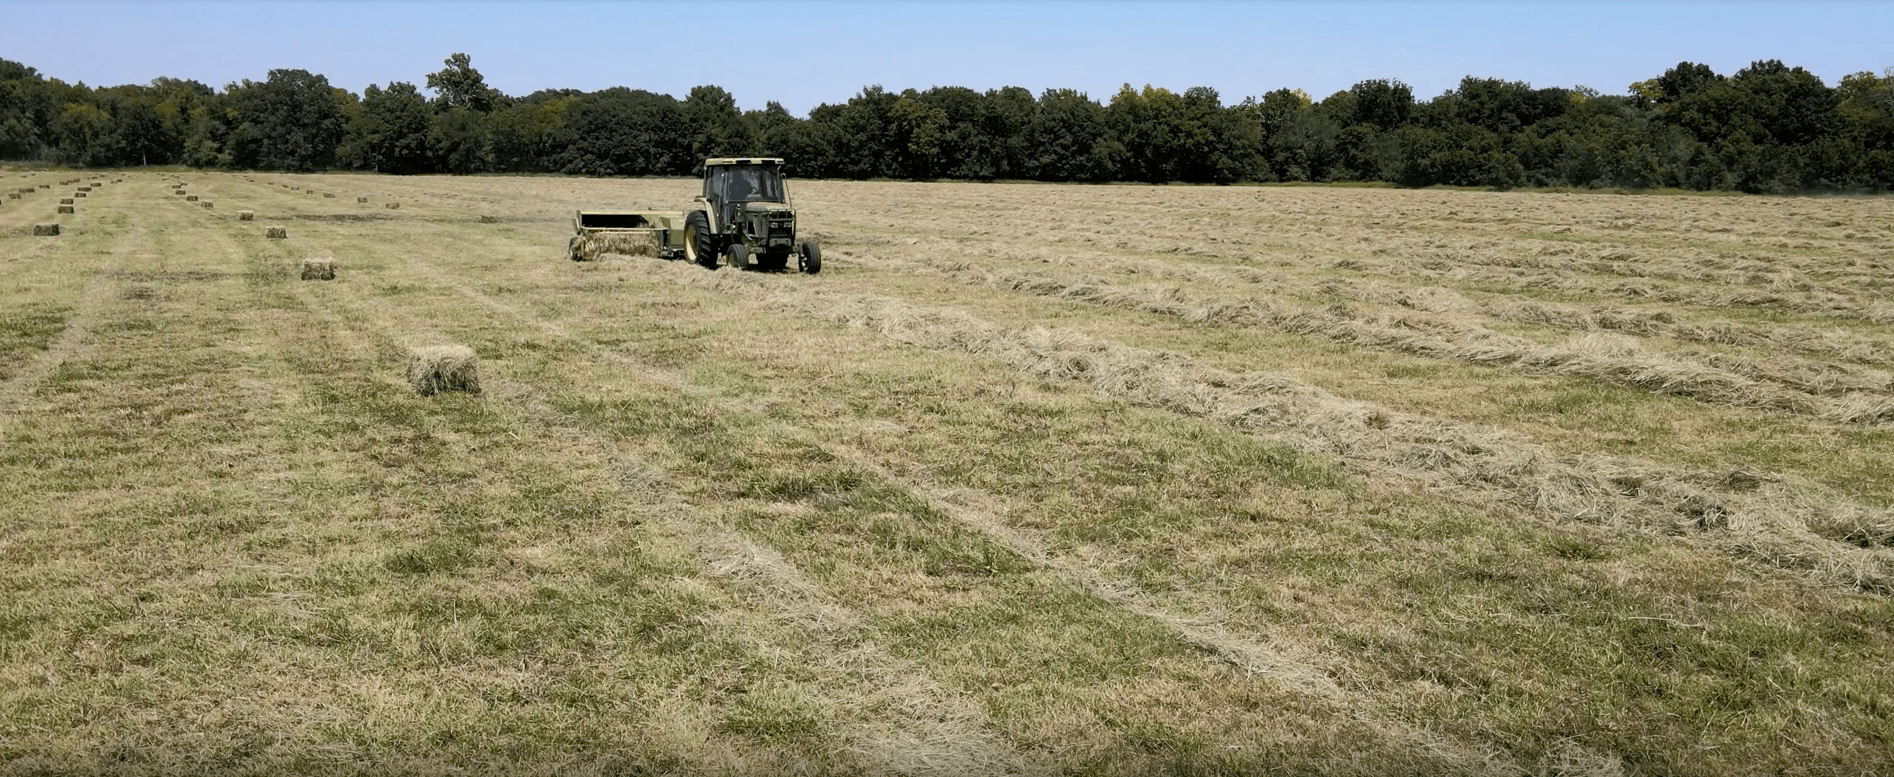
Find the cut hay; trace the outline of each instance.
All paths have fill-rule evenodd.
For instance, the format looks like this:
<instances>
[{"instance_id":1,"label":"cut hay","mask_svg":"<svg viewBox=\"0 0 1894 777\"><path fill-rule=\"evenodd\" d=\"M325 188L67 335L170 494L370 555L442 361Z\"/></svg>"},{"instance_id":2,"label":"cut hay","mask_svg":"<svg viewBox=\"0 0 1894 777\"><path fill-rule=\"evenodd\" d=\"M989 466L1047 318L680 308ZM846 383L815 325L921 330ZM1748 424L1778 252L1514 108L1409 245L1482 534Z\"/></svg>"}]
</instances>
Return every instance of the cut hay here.
<instances>
[{"instance_id":1,"label":"cut hay","mask_svg":"<svg viewBox=\"0 0 1894 777\"><path fill-rule=\"evenodd\" d=\"M478 222L488 224L497 223L501 220L498 217L486 215L482 215L478 217Z\"/></svg>"},{"instance_id":2,"label":"cut hay","mask_svg":"<svg viewBox=\"0 0 1894 777\"><path fill-rule=\"evenodd\" d=\"M74 205L61 205L57 207L57 214L72 214L76 212Z\"/></svg>"},{"instance_id":3,"label":"cut hay","mask_svg":"<svg viewBox=\"0 0 1894 777\"><path fill-rule=\"evenodd\" d=\"M265 237L271 239L287 239L287 232L286 227L274 226L272 227L266 227Z\"/></svg>"},{"instance_id":4,"label":"cut hay","mask_svg":"<svg viewBox=\"0 0 1894 777\"><path fill-rule=\"evenodd\" d=\"M400 206L400 204L395 202L385 203L385 208L390 209L398 209Z\"/></svg>"},{"instance_id":5,"label":"cut hay","mask_svg":"<svg viewBox=\"0 0 1894 777\"><path fill-rule=\"evenodd\" d=\"M574 236L569 242L569 258L575 261L594 261L606 254L655 257L660 255L658 237L655 233L645 232L630 233L590 232Z\"/></svg>"},{"instance_id":6,"label":"cut hay","mask_svg":"<svg viewBox=\"0 0 1894 777\"><path fill-rule=\"evenodd\" d=\"M450 391L481 392L477 357L471 349L464 346L432 346L410 349L406 367L407 380L416 393L425 396Z\"/></svg>"},{"instance_id":7,"label":"cut hay","mask_svg":"<svg viewBox=\"0 0 1894 777\"><path fill-rule=\"evenodd\" d=\"M302 260L300 272L300 280L333 280L335 276L334 260L330 258L307 258Z\"/></svg>"},{"instance_id":8,"label":"cut hay","mask_svg":"<svg viewBox=\"0 0 1894 777\"><path fill-rule=\"evenodd\" d=\"M56 236L60 235L60 225L57 223L41 223L33 225L33 236Z\"/></svg>"},{"instance_id":9,"label":"cut hay","mask_svg":"<svg viewBox=\"0 0 1894 777\"><path fill-rule=\"evenodd\" d=\"M253 211L244 210L238 212L237 216L239 221L253 221L255 215Z\"/></svg>"}]
</instances>

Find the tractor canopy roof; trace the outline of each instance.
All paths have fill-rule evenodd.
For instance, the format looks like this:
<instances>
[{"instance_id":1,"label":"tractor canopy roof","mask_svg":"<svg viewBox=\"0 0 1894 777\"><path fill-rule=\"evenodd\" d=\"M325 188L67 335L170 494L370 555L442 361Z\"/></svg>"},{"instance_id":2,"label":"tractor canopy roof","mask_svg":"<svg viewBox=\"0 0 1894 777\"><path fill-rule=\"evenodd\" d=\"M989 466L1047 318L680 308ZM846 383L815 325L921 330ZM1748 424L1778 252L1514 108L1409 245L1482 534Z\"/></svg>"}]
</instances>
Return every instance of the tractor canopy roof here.
<instances>
[{"instance_id":1,"label":"tractor canopy roof","mask_svg":"<svg viewBox=\"0 0 1894 777\"><path fill-rule=\"evenodd\" d=\"M782 165L785 161L780 158L762 158L752 157L750 158L710 158L703 161L706 167L741 165Z\"/></svg>"}]
</instances>

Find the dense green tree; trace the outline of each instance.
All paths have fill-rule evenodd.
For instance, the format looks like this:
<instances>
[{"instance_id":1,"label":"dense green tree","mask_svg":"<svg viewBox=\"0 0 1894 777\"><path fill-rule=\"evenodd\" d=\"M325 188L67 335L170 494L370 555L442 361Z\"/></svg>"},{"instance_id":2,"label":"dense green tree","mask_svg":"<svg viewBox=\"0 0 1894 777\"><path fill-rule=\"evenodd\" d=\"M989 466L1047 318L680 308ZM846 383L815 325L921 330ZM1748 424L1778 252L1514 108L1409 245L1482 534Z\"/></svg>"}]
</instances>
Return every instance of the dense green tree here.
<instances>
[{"instance_id":1,"label":"dense green tree","mask_svg":"<svg viewBox=\"0 0 1894 777\"><path fill-rule=\"evenodd\" d=\"M271 69L265 82L244 81L227 89L234 121L229 134L230 163L240 168L271 169L302 171L325 169L334 165L345 128L345 117L337 96L325 77L302 70Z\"/></svg>"},{"instance_id":2,"label":"dense green tree","mask_svg":"<svg viewBox=\"0 0 1894 777\"><path fill-rule=\"evenodd\" d=\"M427 100L412 83L396 81L384 89L371 84L364 90L358 116L350 125L350 144L359 167L370 170L399 174L414 174L431 170L430 132L431 113Z\"/></svg>"}]
</instances>

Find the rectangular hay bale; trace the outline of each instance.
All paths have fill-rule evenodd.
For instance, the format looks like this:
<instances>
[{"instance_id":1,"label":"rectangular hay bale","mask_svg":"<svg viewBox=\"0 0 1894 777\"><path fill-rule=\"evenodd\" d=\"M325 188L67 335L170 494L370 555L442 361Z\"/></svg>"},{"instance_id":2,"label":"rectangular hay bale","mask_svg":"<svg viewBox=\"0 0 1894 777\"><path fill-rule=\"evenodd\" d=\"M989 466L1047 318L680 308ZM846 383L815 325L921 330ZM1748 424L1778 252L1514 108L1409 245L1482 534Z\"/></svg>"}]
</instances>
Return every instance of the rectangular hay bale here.
<instances>
[{"instance_id":1,"label":"rectangular hay bale","mask_svg":"<svg viewBox=\"0 0 1894 777\"><path fill-rule=\"evenodd\" d=\"M357 203L368 203L368 198L366 197L357 197Z\"/></svg>"},{"instance_id":2,"label":"rectangular hay bale","mask_svg":"<svg viewBox=\"0 0 1894 777\"><path fill-rule=\"evenodd\" d=\"M74 204L74 198L68 197L59 199L59 204L64 205L69 205Z\"/></svg>"},{"instance_id":3,"label":"rectangular hay bale","mask_svg":"<svg viewBox=\"0 0 1894 777\"><path fill-rule=\"evenodd\" d=\"M57 223L38 223L33 226L33 236L58 236L60 233L60 225Z\"/></svg>"},{"instance_id":4,"label":"rectangular hay bale","mask_svg":"<svg viewBox=\"0 0 1894 777\"><path fill-rule=\"evenodd\" d=\"M301 263L300 274L301 280L331 280L335 279L334 260L329 258L304 258Z\"/></svg>"},{"instance_id":5,"label":"rectangular hay bale","mask_svg":"<svg viewBox=\"0 0 1894 777\"><path fill-rule=\"evenodd\" d=\"M239 211L237 215L240 221L250 221L254 220L255 212L246 210L244 211Z\"/></svg>"},{"instance_id":6,"label":"rectangular hay bale","mask_svg":"<svg viewBox=\"0 0 1894 777\"><path fill-rule=\"evenodd\" d=\"M447 391L462 391L470 393L481 393L477 357L471 349L464 346L450 345L412 348L407 358L406 373L408 381L416 393L425 396L432 395Z\"/></svg>"},{"instance_id":7,"label":"rectangular hay bale","mask_svg":"<svg viewBox=\"0 0 1894 777\"><path fill-rule=\"evenodd\" d=\"M199 197L196 195L189 195L185 197L185 201L190 202L195 202L199 200Z\"/></svg>"},{"instance_id":8,"label":"rectangular hay bale","mask_svg":"<svg viewBox=\"0 0 1894 777\"><path fill-rule=\"evenodd\" d=\"M385 208L390 209L398 209L400 206L400 204L395 202L385 203Z\"/></svg>"},{"instance_id":9,"label":"rectangular hay bale","mask_svg":"<svg viewBox=\"0 0 1894 777\"><path fill-rule=\"evenodd\" d=\"M202 208L209 209L213 208L213 201L201 201L200 204Z\"/></svg>"},{"instance_id":10,"label":"rectangular hay bale","mask_svg":"<svg viewBox=\"0 0 1894 777\"><path fill-rule=\"evenodd\" d=\"M287 239L287 231L285 227L276 226L266 227L265 237L271 239Z\"/></svg>"},{"instance_id":11,"label":"rectangular hay bale","mask_svg":"<svg viewBox=\"0 0 1894 777\"><path fill-rule=\"evenodd\" d=\"M57 208L57 214L71 214L75 213L75 207L72 205L59 205Z\"/></svg>"}]
</instances>

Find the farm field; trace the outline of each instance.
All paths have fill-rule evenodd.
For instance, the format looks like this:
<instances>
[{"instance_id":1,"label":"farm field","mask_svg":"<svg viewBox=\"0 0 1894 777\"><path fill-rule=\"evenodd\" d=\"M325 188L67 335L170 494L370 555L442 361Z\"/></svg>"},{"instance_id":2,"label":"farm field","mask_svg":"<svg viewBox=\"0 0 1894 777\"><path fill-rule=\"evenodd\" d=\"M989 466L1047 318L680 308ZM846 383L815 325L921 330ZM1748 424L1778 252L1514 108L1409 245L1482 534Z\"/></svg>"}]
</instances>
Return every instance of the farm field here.
<instances>
[{"instance_id":1,"label":"farm field","mask_svg":"<svg viewBox=\"0 0 1894 777\"><path fill-rule=\"evenodd\" d=\"M801 224L823 242L822 275L746 273L636 257L565 261L574 208L688 207L690 180L1 172L0 274L0 774L502 773L507 774L1872 774L1894 761L1894 199L792 181ZM478 353L482 392L416 396L402 373L409 349L447 343ZM334 281L298 280L309 258L335 260ZM102 182L57 218L55 202Z\"/></svg>"}]
</instances>

